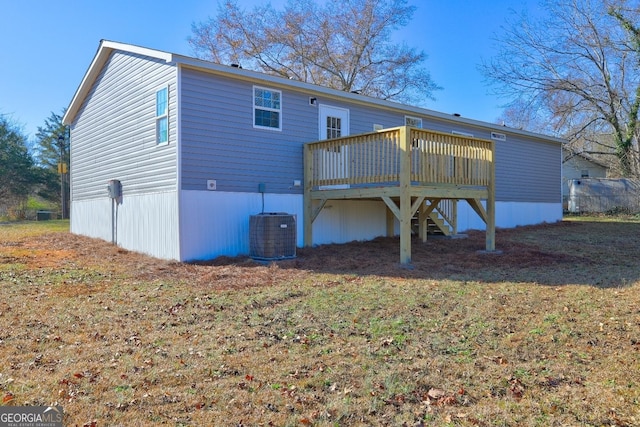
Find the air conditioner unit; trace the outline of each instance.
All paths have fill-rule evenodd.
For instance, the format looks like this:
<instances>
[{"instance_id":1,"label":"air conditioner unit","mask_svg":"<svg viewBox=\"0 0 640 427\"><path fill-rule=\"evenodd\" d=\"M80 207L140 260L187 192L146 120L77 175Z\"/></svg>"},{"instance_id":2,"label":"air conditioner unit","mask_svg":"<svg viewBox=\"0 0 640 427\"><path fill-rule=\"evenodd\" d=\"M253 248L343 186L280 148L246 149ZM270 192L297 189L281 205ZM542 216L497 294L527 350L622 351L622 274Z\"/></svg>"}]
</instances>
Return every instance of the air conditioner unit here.
<instances>
[{"instance_id":1,"label":"air conditioner unit","mask_svg":"<svg viewBox=\"0 0 640 427\"><path fill-rule=\"evenodd\" d=\"M250 216L249 232L250 236L250 257L259 260L274 260L294 258L296 255L296 219L294 215L283 213L264 213Z\"/></svg>"}]
</instances>

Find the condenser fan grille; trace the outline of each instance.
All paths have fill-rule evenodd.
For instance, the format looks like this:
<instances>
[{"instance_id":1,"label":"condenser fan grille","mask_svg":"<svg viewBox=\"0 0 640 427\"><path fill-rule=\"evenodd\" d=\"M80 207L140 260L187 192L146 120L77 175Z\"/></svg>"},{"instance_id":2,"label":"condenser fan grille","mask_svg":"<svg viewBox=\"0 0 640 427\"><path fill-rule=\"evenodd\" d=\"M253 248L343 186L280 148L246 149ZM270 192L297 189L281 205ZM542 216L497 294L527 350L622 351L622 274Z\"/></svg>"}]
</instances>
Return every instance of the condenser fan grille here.
<instances>
[{"instance_id":1,"label":"condenser fan grille","mask_svg":"<svg viewBox=\"0 0 640 427\"><path fill-rule=\"evenodd\" d=\"M296 257L296 219L294 215L283 213L264 213L250 216L249 232L250 236L250 256L255 259L266 260L272 260L292 258Z\"/></svg>"}]
</instances>

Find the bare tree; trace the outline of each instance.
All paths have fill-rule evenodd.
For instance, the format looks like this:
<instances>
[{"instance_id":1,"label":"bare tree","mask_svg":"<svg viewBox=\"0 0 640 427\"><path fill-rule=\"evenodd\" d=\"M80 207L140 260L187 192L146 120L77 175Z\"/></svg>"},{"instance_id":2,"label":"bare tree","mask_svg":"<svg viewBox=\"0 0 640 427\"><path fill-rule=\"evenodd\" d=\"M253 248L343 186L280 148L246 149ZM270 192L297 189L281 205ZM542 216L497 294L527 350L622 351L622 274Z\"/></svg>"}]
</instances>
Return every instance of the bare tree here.
<instances>
[{"instance_id":1,"label":"bare tree","mask_svg":"<svg viewBox=\"0 0 640 427\"><path fill-rule=\"evenodd\" d=\"M616 156L623 176L640 176L640 157L638 149L638 108L640 104L640 33L635 23L639 22L640 12L637 2L622 0L547 0L541 5L548 13L542 18L534 20L525 14L515 15L515 19L509 22L498 40L499 54L481 67L489 80L496 84L498 93L511 99L518 108L525 105L544 117L546 131L569 139L589 152Z\"/></svg>"},{"instance_id":2,"label":"bare tree","mask_svg":"<svg viewBox=\"0 0 640 427\"><path fill-rule=\"evenodd\" d=\"M385 99L423 103L427 99L433 99L433 92L439 88L431 79L430 75L422 66L427 57L425 53L404 44L394 44L391 40L392 32L406 25L412 17L416 7L406 5L406 0L328 0L319 5L314 0L289 0L282 11L276 10L269 3L249 11L240 8L235 0L227 0L218 6L218 12L216 16L193 26L189 42L198 57L224 64L236 63L244 67L288 78Z\"/></svg>"}]
</instances>

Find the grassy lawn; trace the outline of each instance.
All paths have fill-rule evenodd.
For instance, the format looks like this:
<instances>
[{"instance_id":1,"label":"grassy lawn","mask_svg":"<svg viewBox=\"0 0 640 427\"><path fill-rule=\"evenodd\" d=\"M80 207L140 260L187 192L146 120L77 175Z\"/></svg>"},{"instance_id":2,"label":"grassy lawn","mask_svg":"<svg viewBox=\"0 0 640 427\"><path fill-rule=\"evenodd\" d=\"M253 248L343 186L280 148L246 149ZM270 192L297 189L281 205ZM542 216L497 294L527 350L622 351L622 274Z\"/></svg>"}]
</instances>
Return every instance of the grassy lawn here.
<instances>
[{"instance_id":1,"label":"grassy lawn","mask_svg":"<svg viewBox=\"0 0 640 427\"><path fill-rule=\"evenodd\" d=\"M63 405L66 426L259 426L640 426L640 221L637 217L619 218L574 217L559 223L497 231L496 246L502 254L484 254L484 233L470 232L467 239L413 241L413 269L398 266L399 242L395 238L299 250L298 258L265 266L244 258L223 258L209 263L189 264L164 261L129 252L105 242L69 234L67 221L50 221L0 225L0 405Z\"/></svg>"}]
</instances>

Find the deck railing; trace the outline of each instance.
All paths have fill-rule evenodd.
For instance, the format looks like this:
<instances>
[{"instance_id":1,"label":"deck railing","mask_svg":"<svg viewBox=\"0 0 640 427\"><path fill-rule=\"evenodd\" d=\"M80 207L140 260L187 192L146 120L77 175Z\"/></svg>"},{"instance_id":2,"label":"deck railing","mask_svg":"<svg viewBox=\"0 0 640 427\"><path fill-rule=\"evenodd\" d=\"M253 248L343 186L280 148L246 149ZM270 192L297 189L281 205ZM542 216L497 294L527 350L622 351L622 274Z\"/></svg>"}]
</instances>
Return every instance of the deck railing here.
<instances>
[{"instance_id":1,"label":"deck railing","mask_svg":"<svg viewBox=\"0 0 640 427\"><path fill-rule=\"evenodd\" d=\"M396 185L406 180L408 171L411 185L440 185L444 184L477 187L488 187L491 179L494 155L492 141L463 136L407 127L399 127L376 132L305 144L305 168L307 184L313 189L374 185Z\"/></svg>"}]
</instances>

